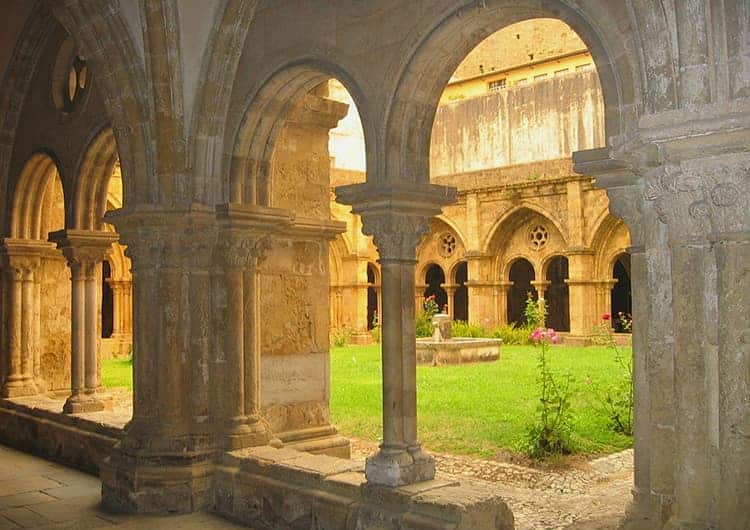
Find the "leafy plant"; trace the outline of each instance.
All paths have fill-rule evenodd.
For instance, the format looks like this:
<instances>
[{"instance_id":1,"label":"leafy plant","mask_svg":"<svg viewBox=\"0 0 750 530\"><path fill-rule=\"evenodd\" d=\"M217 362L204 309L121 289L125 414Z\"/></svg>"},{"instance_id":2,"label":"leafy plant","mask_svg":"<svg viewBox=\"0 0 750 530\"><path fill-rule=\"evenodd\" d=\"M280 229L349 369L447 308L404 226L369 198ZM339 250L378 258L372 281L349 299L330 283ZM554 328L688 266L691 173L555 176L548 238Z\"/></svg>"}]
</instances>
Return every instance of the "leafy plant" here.
<instances>
[{"instance_id":1,"label":"leafy plant","mask_svg":"<svg viewBox=\"0 0 750 530\"><path fill-rule=\"evenodd\" d=\"M460 320L454 320L451 325L451 336L458 337L482 338L490 336L489 332L479 323L471 323Z\"/></svg>"},{"instance_id":2,"label":"leafy plant","mask_svg":"<svg viewBox=\"0 0 750 530\"><path fill-rule=\"evenodd\" d=\"M500 338L503 342L504 345L527 345L531 343L530 335L530 331L526 326L519 327L514 323L504 325L497 328L491 334L493 338Z\"/></svg>"},{"instance_id":3,"label":"leafy plant","mask_svg":"<svg viewBox=\"0 0 750 530\"><path fill-rule=\"evenodd\" d=\"M610 426L615 432L631 436L633 435L634 407L633 357L631 351L626 352L622 350L616 341L612 327L610 323L611 315L603 314L601 323L594 330L595 341L606 346L613 352L615 361L620 370L620 377L614 391L609 389L603 391L598 389L591 380L587 378L587 383L593 386L595 396L600 403L599 407L603 409L609 419ZM628 330L632 329L632 320L628 320Z\"/></svg>"},{"instance_id":4,"label":"leafy plant","mask_svg":"<svg viewBox=\"0 0 750 530\"><path fill-rule=\"evenodd\" d=\"M372 327L370 331L372 339L374 342L379 344L381 341L381 329L378 315L377 311L373 313L372 323Z\"/></svg>"},{"instance_id":5,"label":"leafy plant","mask_svg":"<svg viewBox=\"0 0 750 530\"><path fill-rule=\"evenodd\" d=\"M418 312L415 319L416 329L416 336L422 338L427 337L431 337L433 333L432 317L440 310L436 301L436 297L434 294L425 298L422 311Z\"/></svg>"},{"instance_id":6,"label":"leafy plant","mask_svg":"<svg viewBox=\"0 0 750 530\"><path fill-rule=\"evenodd\" d=\"M530 335L531 340L539 348L537 380L540 392L538 409L539 415L538 421L528 427L527 435L526 454L533 458L542 458L552 455L570 454L574 450L571 438L571 423L570 385L572 378L568 373L561 383L551 370L548 356L550 344L559 344L559 338L553 329L546 329L538 327Z\"/></svg>"},{"instance_id":7,"label":"leafy plant","mask_svg":"<svg viewBox=\"0 0 750 530\"><path fill-rule=\"evenodd\" d=\"M547 308L545 300L543 298L535 299L530 291L528 292L524 310L524 316L526 323L526 327L531 330L538 328L544 328L547 314Z\"/></svg>"},{"instance_id":8,"label":"leafy plant","mask_svg":"<svg viewBox=\"0 0 750 530\"><path fill-rule=\"evenodd\" d=\"M346 346L349 342L351 334L350 330L346 326L339 328L335 328L331 330L331 337L330 339L333 344L338 347Z\"/></svg>"}]
</instances>

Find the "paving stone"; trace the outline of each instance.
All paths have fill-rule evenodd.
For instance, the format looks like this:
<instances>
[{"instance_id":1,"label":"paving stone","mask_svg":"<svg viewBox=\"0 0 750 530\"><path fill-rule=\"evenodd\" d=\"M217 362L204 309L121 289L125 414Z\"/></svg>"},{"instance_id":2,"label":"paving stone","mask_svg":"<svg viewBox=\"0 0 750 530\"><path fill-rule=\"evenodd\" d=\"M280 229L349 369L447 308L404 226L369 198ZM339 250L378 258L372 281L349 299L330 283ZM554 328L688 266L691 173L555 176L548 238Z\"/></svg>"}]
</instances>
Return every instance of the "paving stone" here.
<instances>
[{"instance_id":1,"label":"paving stone","mask_svg":"<svg viewBox=\"0 0 750 530\"><path fill-rule=\"evenodd\" d=\"M0 510L4 510L10 508L14 508L32 505L41 503L54 501L55 498L41 492L33 491L35 492L29 492L0 497Z\"/></svg>"},{"instance_id":2,"label":"paving stone","mask_svg":"<svg viewBox=\"0 0 750 530\"><path fill-rule=\"evenodd\" d=\"M50 520L35 512L26 507L19 508L14 508L3 510L0 514L23 528L36 528L50 522Z\"/></svg>"}]
</instances>

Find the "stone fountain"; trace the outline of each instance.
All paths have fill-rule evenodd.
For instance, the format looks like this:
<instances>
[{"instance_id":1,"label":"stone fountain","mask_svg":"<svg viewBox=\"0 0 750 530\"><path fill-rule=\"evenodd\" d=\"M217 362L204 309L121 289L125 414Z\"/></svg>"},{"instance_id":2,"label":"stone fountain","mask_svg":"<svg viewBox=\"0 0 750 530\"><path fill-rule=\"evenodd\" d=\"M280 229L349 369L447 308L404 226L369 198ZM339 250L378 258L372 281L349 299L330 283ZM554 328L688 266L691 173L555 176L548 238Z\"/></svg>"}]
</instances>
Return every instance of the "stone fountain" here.
<instances>
[{"instance_id":1,"label":"stone fountain","mask_svg":"<svg viewBox=\"0 0 750 530\"><path fill-rule=\"evenodd\" d=\"M443 313L437 313L432 317L433 331L433 337L417 339L416 346L417 363L428 364L435 366L443 364L454 364L495 361L499 359L501 339L452 337L450 315Z\"/></svg>"}]
</instances>

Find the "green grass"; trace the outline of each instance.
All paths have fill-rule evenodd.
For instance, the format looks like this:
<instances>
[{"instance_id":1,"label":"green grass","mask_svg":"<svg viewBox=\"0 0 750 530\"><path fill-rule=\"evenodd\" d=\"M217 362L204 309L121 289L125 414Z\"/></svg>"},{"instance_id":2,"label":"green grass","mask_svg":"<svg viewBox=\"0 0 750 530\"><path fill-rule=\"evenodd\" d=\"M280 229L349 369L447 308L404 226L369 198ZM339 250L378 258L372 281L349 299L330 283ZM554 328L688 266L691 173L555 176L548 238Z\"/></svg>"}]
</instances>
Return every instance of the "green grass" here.
<instances>
[{"instance_id":1,"label":"green grass","mask_svg":"<svg viewBox=\"0 0 750 530\"><path fill-rule=\"evenodd\" d=\"M418 366L418 386L419 436L425 446L436 451L485 457L493 456L504 451L519 452L524 442L528 425L537 415L537 355L534 346L503 346L499 362L462 365ZM609 430L606 414L598 406L592 388L615 388L620 373L610 350L600 347L577 348L561 346L552 348L550 358L554 370L561 373L570 372L574 379L571 384L574 440L577 450L584 453L610 453L632 446L632 439ZM380 361L379 346L332 348L332 385L331 410L333 421L342 433L377 441L381 436L382 415ZM585 383L588 377L594 384Z\"/></svg>"},{"instance_id":2,"label":"green grass","mask_svg":"<svg viewBox=\"0 0 750 530\"><path fill-rule=\"evenodd\" d=\"M419 436L425 446L436 451L485 457L490 457L505 451L519 452L525 438L528 424L537 416L536 349L532 346L503 346L500 361L465 365L418 366L418 380ZM550 357L553 368L557 373L570 372L574 378L572 383L573 433L577 451L585 453L610 453L632 446L632 438L610 431L605 413L599 408L593 388L615 388L620 374L611 351L603 347L580 348L561 346L552 348ZM331 411L333 422L343 434L377 442L381 438L382 418L380 353L378 345L337 347L331 349L332 390ZM103 382L106 387L132 387L132 365L129 360L114 359L102 361ZM585 383L588 377L594 384Z\"/></svg>"},{"instance_id":3,"label":"green grass","mask_svg":"<svg viewBox=\"0 0 750 530\"><path fill-rule=\"evenodd\" d=\"M132 390L132 362L130 358L123 358L119 359L110 359L102 360L102 383L106 388L121 387L125 387Z\"/></svg>"}]
</instances>

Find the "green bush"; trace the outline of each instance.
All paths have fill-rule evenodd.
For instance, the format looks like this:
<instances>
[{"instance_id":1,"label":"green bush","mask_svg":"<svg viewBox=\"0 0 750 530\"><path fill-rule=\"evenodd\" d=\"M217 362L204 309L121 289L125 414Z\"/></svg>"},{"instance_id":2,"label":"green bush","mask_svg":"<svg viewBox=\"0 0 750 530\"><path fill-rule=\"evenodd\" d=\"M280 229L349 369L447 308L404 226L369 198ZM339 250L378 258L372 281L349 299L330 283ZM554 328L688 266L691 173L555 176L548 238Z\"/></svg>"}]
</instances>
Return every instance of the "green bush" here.
<instances>
[{"instance_id":1,"label":"green bush","mask_svg":"<svg viewBox=\"0 0 750 530\"><path fill-rule=\"evenodd\" d=\"M470 323L460 320L454 320L451 325L451 330L452 336L457 337L482 338L486 338L490 336L490 332L480 324L476 323Z\"/></svg>"},{"instance_id":2,"label":"green bush","mask_svg":"<svg viewBox=\"0 0 750 530\"><path fill-rule=\"evenodd\" d=\"M330 334L330 341L334 346L341 347L348 345L351 333L350 330L345 327L337 328L331 329Z\"/></svg>"},{"instance_id":3,"label":"green bush","mask_svg":"<svg viewBox=\"0 0 750 530\"><path fill-rule=\"evenodd\" d=\"M432 316L431 314L424 312L419 312L416 316L416 336L419 338L431 337L433 333Z\"/></svg>"},{"instance_id":4,"label":"green bush","mask_svg":"<svg viewBox=\"0 0 750 530\"><path fill-rule=\"evenodd\" d=\"M531 331L528 327L522 326L518 326L514 323L504 325L495 329L492 333L492 337L502 339L504 345L527 345L531 343L530 336Z\"/></svg>"}]
</instances>

